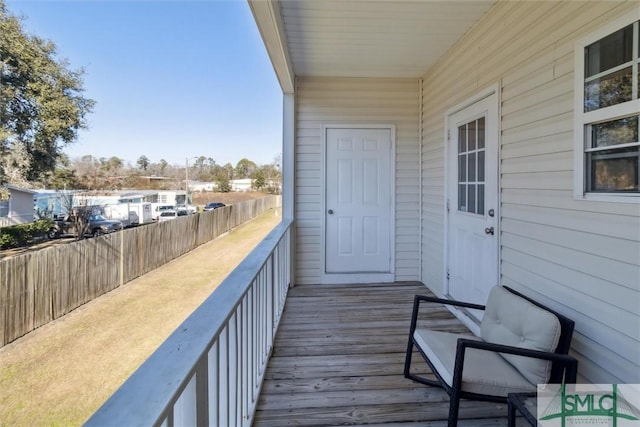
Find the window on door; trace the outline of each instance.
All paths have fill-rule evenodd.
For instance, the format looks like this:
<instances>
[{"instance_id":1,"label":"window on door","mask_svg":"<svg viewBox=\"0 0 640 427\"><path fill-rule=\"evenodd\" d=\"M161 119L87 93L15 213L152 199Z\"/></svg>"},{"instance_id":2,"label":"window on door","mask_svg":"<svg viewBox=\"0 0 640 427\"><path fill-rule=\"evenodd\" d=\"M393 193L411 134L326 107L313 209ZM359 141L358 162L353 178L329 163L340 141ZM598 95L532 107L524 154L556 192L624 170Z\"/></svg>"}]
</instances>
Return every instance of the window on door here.
<instances>
[{"instance_id":1,"label":"window on door","mask_svg":"<svg viewBox=\"0 0 640 427\"><path fill-rule=\"evenodd\" d=\"M576 150L580 157L576 164L576 196L586 198L593 195L615 196L640 196L640 146L639 137L640 115L640 24L635 14L635 23L628 17L578 43L576 49L577 64L582 66L576 69Z\"/></svg>"},{"instance_id":2,"label":"window on door","mask_svg":"<svg viewBox=\"0 0 640 427\"><path fill-rule=\"evenodd\" d=\"M485 207L485 118L481 117L458 127L458 210L462 212L466 212L480 215L484 215Z\"/></svg>"}]
</instances>

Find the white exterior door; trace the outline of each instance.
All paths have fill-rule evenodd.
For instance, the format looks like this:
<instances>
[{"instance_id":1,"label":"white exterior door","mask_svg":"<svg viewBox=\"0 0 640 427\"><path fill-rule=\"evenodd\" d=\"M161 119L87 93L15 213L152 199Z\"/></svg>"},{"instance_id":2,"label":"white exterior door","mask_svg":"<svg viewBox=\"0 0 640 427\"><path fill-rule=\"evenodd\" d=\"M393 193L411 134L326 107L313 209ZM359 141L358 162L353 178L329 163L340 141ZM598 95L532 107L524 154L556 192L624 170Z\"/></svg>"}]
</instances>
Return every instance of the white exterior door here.
<instances>
[{"instance_id":1,"label":"white exterior door","mask_svg":"<svg viewBox=\"0 0 640 427\"><path fill-rule=\"evenodd\" d=\"M486 302L490 288L498 283L498 218L498 131L497 94L494 93L448 116L447 179L447 262L446 271L449 295L454 299L482 304ZM482 317L477 313L472 313L477 317Z\"/></svg>"},{"instance_id":2,"label":"white exterior door","mask_svg":"<svg viewBox=\"0 0 640 427\"><path fill-rule=\"evenodd\" d=\"M392 128L336 128L326 127L325 214L325 274L343 274L360 275L360 279L367 280L365 276L372 273L392 273L392 252L393 202L392 197L393 181L391 173L392 149ZM348 278L341 280L355 282L361 281L355 275Z\"/></svg>"}]
</instances>

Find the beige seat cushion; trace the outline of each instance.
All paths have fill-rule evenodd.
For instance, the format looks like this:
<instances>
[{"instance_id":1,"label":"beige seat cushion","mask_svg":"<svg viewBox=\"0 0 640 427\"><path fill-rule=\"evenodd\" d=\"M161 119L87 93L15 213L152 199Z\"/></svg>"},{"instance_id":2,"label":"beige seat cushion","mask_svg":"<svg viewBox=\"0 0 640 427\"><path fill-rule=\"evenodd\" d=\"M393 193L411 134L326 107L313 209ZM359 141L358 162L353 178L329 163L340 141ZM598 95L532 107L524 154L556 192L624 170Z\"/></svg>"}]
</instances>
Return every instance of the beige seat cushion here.
<instances>
[{"instance_id":1,"label":"beige seat cushion","mask_svg":"<svg viewBox=\"0 0 640 427\"><path fill-rule=\"evenodd\" d=\"M463 371L462 386L463 391L487 395L506 397L508 393L523 392L536 392L536 386L528 381L509 363L497 353L475 349L467 349L465 355L465 362ZM416 329L414 335L415 340L447 384L451 386L453 378L457 343L458 338L481 340L476 337L429 330L430 329Z\"/></svg>"},{"instance_id":2,"label":"beige seat cushion","mask_svg":"<svg viewBox=\"0 0 640 427\"><path fill-rule=\"evenodd\" d=\"M481 325L481 338L488 342L548 352L554 352L560 338L561 328L559 320L555 315L510 292L501 286L495 286L490 293ZM510 363L532 384L542 384L547 383L550 374L552 363L544 360L514 355L504 354L502 356Z\"/></svg>"}]
</instances>

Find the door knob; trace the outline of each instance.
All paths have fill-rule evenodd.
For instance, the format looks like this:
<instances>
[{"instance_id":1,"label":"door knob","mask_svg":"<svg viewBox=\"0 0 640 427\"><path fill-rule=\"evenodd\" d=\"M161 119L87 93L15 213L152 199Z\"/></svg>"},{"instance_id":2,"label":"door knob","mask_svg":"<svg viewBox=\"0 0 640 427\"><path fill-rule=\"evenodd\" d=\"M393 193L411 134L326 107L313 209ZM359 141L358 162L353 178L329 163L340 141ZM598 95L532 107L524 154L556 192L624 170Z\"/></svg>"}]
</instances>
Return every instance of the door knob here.
<instances>
[{"instance_id":1,"label":"door knob","mask_svg":"<svg viewBox=\"0 0 640 427\"><path fill-rule=\"evenodd\" d=\"M335 212L331 209L329 209L328 211L328 215L329 213L330 215L334 213Z\"/></svg>"},{"instance_id":2,"label":"door knob","mask_svg":"<svg viewBox=\"0 0 640 427\"><path fill-rule=\"evenodd\" d=\"M494 235L494 227L489 227L485 228L485 234L492 235Z\"/></svg>"}]
</instances>

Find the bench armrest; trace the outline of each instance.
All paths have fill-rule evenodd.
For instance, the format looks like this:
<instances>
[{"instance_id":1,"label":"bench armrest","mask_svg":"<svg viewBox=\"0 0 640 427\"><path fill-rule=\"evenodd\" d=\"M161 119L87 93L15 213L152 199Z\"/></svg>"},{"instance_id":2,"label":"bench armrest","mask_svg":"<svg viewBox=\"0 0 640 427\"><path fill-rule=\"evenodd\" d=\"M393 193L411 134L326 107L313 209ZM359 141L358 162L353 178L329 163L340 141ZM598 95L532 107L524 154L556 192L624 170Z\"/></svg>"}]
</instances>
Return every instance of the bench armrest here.
<instances>
[{"instance_id":1,"label":"bench armrest","mask_svg":"<svg viewBox=\"0 0 640 427\"><path fill-rule=\"evenodd\" d=\"M450 305L481 310L485 310L485 306L483 305L448 299L444 299L422 295L415 295L414 299L414 303L422 301L441 304L446 305Z\"/></svg>"},{"instance_id":2,"label":"bench armrest","mask_svg":"<svg viewBox=\"0 0 640 427\"><path fill-rule=\"evenodd\" d=\"M573 357L568 355L529 349L520 347L491 343L483 341L470 340L460 337L457 341L456 357L454 369L453 384L456 384L456 376L458 381L462 381L462 371L464 363L465 352L467 348L473 348L481 350L501 353L505 353L527 357L548 360L558 364L563 367L565 372L564 379L566 383L575 383L577 378L577 369L578 361Z\"/></svg>"},{"instance_id":3,"label":"bench armrest","mask_svg":"<svg viewBox=\"0 0 640 427\"><path fill-rule=\"evenodd\" d=\"M415 295L411 320L410 333L409 337L412 337L415 331L417 323L417 318L419 313L420 303L424 302L442 304L474 309L481 310L485 310L485 306L483 305L453 300L444 299L422 295Z\"/></svg>"}]
</instances>

